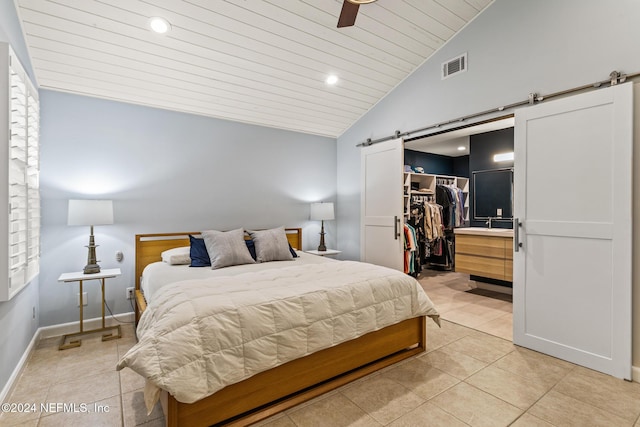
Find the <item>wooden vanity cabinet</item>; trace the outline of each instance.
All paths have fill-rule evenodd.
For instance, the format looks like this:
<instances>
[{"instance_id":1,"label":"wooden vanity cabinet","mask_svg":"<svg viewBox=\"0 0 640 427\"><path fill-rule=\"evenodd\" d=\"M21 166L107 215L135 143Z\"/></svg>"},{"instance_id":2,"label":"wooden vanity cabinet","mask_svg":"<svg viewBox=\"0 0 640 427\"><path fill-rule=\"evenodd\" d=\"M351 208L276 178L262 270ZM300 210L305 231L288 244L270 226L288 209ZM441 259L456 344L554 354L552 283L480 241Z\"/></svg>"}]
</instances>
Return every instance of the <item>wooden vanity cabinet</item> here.
<instances>
[{"instance_id":1,"label":"wooden vanity cabinet","mask_svg":"<svg viewBox=\"0 0 640 427\"><path fill-rule=\"evenodd\" d=\"M512 252L513 238L510 236L505 236L460 234L456 233L455 238L455 271L483 277L512 282L513 259Z\"/></svg>"}]
</instances>

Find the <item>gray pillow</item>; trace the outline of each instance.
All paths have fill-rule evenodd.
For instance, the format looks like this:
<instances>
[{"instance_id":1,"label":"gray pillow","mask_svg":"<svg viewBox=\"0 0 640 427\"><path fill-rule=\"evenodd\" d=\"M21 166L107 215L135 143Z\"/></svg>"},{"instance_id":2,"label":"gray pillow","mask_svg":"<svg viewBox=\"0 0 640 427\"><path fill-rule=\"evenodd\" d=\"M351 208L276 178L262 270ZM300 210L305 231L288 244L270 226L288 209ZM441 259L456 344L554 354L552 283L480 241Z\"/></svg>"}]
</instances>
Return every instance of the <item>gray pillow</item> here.
<instances>
[{"instance_id":1,"label":"gray pillow","mask_svg":"<svg viewBox=\"0 0 640 427\"><path fill-rule=\"evenodd\" d=\"M229 266L253 263L255 263L244 241L244 229L237 229L228 232L224 232L213 230L206 230L201 233L203 237L210 260L212 269L216 269Z\"/></svg>"},{"instance_id":2,"label":"gray pillow","mask_svg":"<svg viewBox=\"0 0 640 427\"><path fill-rule=\"evenodd\" d=\"M274 228L274 229L255 231L248 231L255 245L257 262L279 261L286 260L292 260L293 257L290 251L288 241L284 227Z\"/></svg>"}]
</instances>

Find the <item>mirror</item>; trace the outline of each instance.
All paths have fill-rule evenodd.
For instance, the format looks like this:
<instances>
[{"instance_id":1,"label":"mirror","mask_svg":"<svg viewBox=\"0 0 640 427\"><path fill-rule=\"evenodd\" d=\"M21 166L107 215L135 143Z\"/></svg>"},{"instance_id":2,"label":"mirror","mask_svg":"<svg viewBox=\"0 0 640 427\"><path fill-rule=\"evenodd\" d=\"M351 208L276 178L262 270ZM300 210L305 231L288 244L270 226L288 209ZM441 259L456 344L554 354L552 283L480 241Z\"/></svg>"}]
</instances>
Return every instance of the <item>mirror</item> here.
<instances>
[{"instance_id":1,"label":"mirror","mask_svg":"<svg viewBox=\"0 0 640 427\"><path fill-rule=\"evenodd\" d=\"M513 168L506 168L473 172L473 190L474 220L481 220L489 218L487 217L497 218L512 219L513 215Z\"/></svg>"}]
</instances>

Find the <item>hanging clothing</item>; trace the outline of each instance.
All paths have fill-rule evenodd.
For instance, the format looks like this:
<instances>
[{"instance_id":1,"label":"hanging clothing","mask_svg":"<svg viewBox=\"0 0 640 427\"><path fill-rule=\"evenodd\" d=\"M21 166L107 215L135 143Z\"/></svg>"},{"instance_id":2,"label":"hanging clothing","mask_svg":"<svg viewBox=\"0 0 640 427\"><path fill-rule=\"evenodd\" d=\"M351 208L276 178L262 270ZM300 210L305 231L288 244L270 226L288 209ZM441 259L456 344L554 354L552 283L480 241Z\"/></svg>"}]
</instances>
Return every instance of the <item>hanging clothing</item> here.
<instances>
[{"instance_id":1,"label":"hanging clothing","mask_svg":"<svg viewBox=\"0 0 640 427\"><path fill-rule=\"evenodd\" d=\"M416 274L415 263L415 257L417 249L417 243L416 233L415 229L411 226L405 223L403 228L404 230L404 243L405 247L404 258L404 272L407 274Z\"/></svg>"},{"instance_id":2,"label":"hanging clothing","mask_svg":"<svg viewBox=\"0 0 640 427\"><path fill-rule=\"evenodd\" d=\"M418 275L423 265L452 269L454 262L454 250L453 229L464 225L465 221L464 212L465 196L461 188L442 181L436 185L434 194L428 194L412 195L409 214L408 226L405 230L405 244L404 265L406 274Z\"/></svg>"},{"instance_id":3,"label":"hanging clothing","mask_svg":"<svg viewBox=\"0 0 640 427\"><path fill-rule=\"evenodd\" d=\"M451 188L447 186L439 183L436 187L436 203L443 207L443 224L446 229L453 228L455 224L455 199L451 191Z\"/></svg>"},{"instance_id":4,"label":"hanging clothing","mask_svg":"<svg viewBox=\"0 0 640 427\"><path fill-rule=\"evenodd\" d=\"M465 198L462 189L451 185L438 184L436 187L436 202L443 206L443 223L446 229L450 229L462 226L465 220L464 211Z\"/></svg>"},{"instance_id":5,"label":"hanging clothing","mask_svg":"<svg viewBox=\"0 0 640 427\"><path fill-rule=\"evenodd\" d=\"M427 240L434 240L444 237L444 225L443 213L444 211L443 206L433 203L429 203L427 206L430 212L429 216L431 221L430 226L431 238Z\"/></svg>"}]
</instances>

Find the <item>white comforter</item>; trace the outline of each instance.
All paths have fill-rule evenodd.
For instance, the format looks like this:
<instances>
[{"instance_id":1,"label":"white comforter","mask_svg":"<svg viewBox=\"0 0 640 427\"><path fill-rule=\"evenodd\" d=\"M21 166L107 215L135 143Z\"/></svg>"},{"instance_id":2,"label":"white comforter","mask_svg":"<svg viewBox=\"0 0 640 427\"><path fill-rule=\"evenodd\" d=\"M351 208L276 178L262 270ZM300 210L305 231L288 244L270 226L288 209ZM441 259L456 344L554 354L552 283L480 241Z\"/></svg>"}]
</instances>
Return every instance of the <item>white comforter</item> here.
<instances>
[{"instance_id":1,"label":"white comforter","mask_svg":"<svg viewBox=\"0 0 640 427\"><path fill-rule=\"evenodd\" d=\"M158 388L166 390L180 402L192 403L255 374L323 349L327 348L410 318L426 315L437 321L438 313L416 279L394 270L361 262L343 261L311 265L297 266L227 277L185 281L166 286L159 290L141 318L137 331L139 342L122 357L116 369L129 367L147 379L146 394L156 392Z\"/></svg>"},{"instance_id":2,"label":"white comforter","mask_svg":"<svg viewBox=\"0 0 640 427\"><path fill-rule=\"evenodd\" d=\"M304 264L312 264L332 262L340 262L331 258L308 254L301 251L297 251L298 257L288 261L266 262L251 264L246 264L238 265L217 269L205 268L193 268L186 265L171 265L165 262L158 262L152 263L146 266L142 274L141 281L141 286L147 303L151 302L156 292L165 285L179 281L198 279L206 279L211 277L232 276L252 272L257 272L272 269L277 269Z\"/></svg>"}]
</instances>

